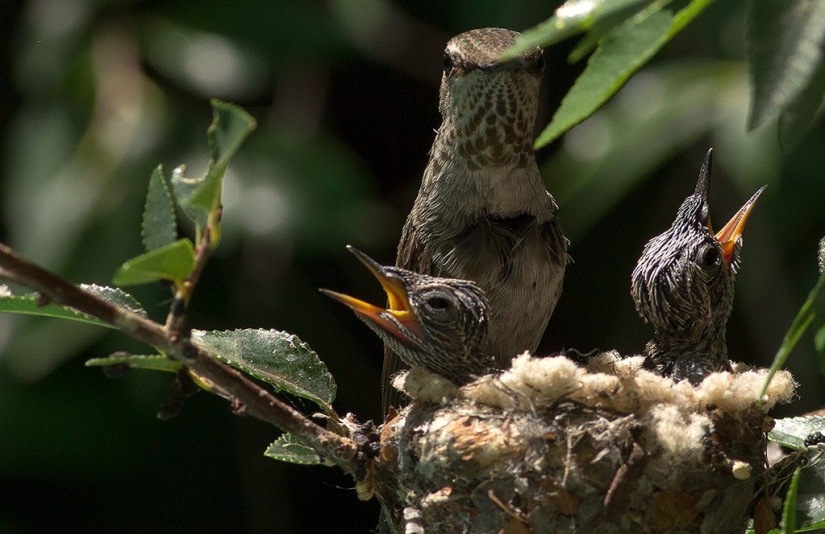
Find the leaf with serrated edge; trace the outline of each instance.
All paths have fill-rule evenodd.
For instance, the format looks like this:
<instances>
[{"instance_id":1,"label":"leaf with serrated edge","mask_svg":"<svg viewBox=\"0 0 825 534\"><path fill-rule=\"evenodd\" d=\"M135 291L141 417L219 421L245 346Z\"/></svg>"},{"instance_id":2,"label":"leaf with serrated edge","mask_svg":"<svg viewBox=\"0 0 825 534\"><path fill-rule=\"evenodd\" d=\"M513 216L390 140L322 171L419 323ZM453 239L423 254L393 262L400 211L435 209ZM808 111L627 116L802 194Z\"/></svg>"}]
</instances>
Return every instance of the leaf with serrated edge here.
<instances>
[{"instance_id":1,"label":"leaf with serrated edge","mask_svg":"<svg viewBox=\"0 0 825 534\"><path fill-rule=\"evenodd\" d=\"M709 5L712 0L694 0L676 14L666 10L656 10L651 7L613 30L602 40L599 47L590 58L587 67L564 98L552 121L540 135L535 144L536 148L545 146L569 129L589 117L624 85L626 81L666 43Z\"/></svg>"},{"instance_id":2,"label":"leaf with serrated edge","mask_svg":"<svg viewBox=\"0 0 825 534\"><path fill-rule=\"evenodd\" d=\"M504 58L513 57L536 47L546 47L592 28L596 23L610 18L615 19L615 25L639 11L647 5L655 3L655 0L569 0L557 9L553 17L538 25L523 32L516 42L503 56ZM670 0L660 3L669 3Z\"/></svg>"},{"instance_id":3,"label":"leaf with serrated edge","mask_svg":"<svg viewBox=\"0 0 825 534\"><path fill-rule=\"evenodd\" d=\"M748 129L756 128L768 118L787 108L806 88L825 58L825 2L805 0L752 0L748 16L747 51L751 80L752 97L748 123Z\"/></svg>"},{"instance_id":4,"label":"leaf with serrated edge","mask_svg":"<svg viewBox=\"0 0 825 534\"><path fill-rule=\"evenodd\" d=\"M176 372L183 368L182 364L163 355L159 354L151 355L137 355L111 356L103 358L93 358L86 361L85 365L88 367L103 367L115 365L127 365L131 368L170 372Z\"/></svg>"},{"instance_id":5,"label":"leaf with serrated edge","mask_svg":"<svg viewBox=\"0 0 825 534\"><path fill-rule=\"evenodd\" d=\"M80 288L98 297L111 303L127 309L144 317L148 316L145 310L140 303L130 294L119 288L105 286L101 286L94 284L81 284Z\"/></svg>"},{"instance_id":6,"label":"leaf with serrated edge","mask_svg":"<svg viewBox=\"0 0 825 534\"><path fill-rule=\"evenodd\" d=\"M306 343L302 342L297 336L276 330L246 329L231 331L208 331L192 330L192 341L224 362L237 368L288 393L313 401L326 411L331 411L331 404L335 397L336 387L334 380L324 364Z\"/></svg>"},{"instance_id":7,"label":"leaf with serrated edge","mask_svg":"<svg viewBox=\"0 0 825 534\"><path fill-rule=\"evenodd\" d=\"M144 247L146 251L154 250L173 243L177 238L177 230L174 201L171 191L163 174L162 166L159 166L151 173L142 220L142 238Z\"/></svg>"},{"instance_id":8,"label":"leaf with serrated edge","mask_svg":"<svg viewBox=\"0 0 825 534\"><path fill-rule=\"evenodd\" d=\"M267 447L264 455L273 459L285 462L303 465L316 465L322 463L319 455L312 449L295 441L291 434L285 433Z\"/></svg>"},{"instance_id":9,"label":"leaf with serrated edge","mask_svg":"<svg viewBox=\"0 0 825 534\"><path fill-rule=\"evenodd\" d=\"M194 264L194 247L189 239L181 239L169 245L143 254L125 262L114 275L113 283L117 285L133 285L153 282L163 279L178 283L182 281L189 275Z\"/></svg>"}]
</instances>

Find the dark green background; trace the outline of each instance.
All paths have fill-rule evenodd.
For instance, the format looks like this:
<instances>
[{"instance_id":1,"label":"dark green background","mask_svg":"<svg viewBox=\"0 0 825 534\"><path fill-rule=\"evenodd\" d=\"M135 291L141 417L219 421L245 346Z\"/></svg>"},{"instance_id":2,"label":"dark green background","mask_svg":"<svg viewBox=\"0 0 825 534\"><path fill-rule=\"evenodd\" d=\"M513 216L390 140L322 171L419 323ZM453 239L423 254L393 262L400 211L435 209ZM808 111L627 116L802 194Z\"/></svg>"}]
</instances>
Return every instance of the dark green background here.
<instances>
[{"instance_id":1,"label":"dark green background","mask_svg":"<svg viewBox=\"0 0 825 534\"><path fill-rule=\"evenodd\" d=\"M208 98L217 97L243 105L260 124L231 165L226 187L223 243L197 290L190 315L193 326L210 329L277 328L297 334L319 353L338 381L337 410L378 419L381 344L348 310L317 292L323 286L382 303L380 286L343 247L349 243L390 264L403 221L411 206L438 119L437 94L443 45L451 35L479 26L525 29L549 17L554 6L543 2L446 1L442 2L327 1L119 1L45 0L0 2L0 154L0 238L36 261L77 281L106 284L122 261L141 252L139 229L143 198L151 170L161 161L167 172L185 162L193 175L207 163L205 130L211 119ZM769 184L747 227L735 309L727 330L731 358L766 365L816 277L815 249L825 227L825 131L821 124L786 155L778 147L773 122L748 135L744 128L748 94L744 54L744 5L734 1L717 3L664 49L599 115L540 153L549 190L557 195L573 258L561 298L539 353L571 347L639 352L651 333L636 315L629 294L629 275L646 241L669 226L681 201L691 192L706 149L716 148L711 197L713 219L719 227L763 183ZM119 335L75 323L0 317L0 532L365 532L376 524L377 504L358 502L351 481L331 468L284 465L261 456L278 431L259 422L231 415L226 402L203 393L189 399L179 417L164 423L154 417L171 377L140 371L114 382L82 362L118 350L146 351ZM776 410L777 415L799 414L823 405L823 383L810 334L802 340L789 365L801 384L798 402ZM566 64L572 41L550 48L539 128L543 127L583 66ZM133 291L156 318L163 318L168 296L161 287L140 287Z\"/></svg>"}]
</instances>

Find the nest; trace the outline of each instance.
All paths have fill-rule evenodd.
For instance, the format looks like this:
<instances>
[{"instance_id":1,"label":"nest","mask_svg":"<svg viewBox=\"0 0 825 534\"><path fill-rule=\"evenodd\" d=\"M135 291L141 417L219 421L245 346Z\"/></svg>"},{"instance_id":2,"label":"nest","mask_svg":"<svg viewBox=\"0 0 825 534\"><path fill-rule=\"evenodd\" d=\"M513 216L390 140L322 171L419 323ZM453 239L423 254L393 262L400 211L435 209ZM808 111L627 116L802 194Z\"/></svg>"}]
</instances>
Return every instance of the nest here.
<instances>
[{"instance_id":1,"label":"nest","mask_svg":"<svg viewBox=\"0 0 825 534\"><path fill-rule=\"evenodd\" d=\"M744 531L756 481L765 469L765 434L772 421L766 414L777 403L790 401L796 387L789 373L779 371L761 401L757 402L768 371L743 368L710 375L697 387L639 369L640 358L621 359L616 353L603 353L583 368L563 356L540 358L523 355L515 358L511 369L497 376L486 376L460 388L418 367L397 379L395 384L414 399L411 404L382 427L380 452L371 471L371 483L384 508L387 525L392 532L415 533L702 532L722 533Z\"/></svg>"}]
</instances>

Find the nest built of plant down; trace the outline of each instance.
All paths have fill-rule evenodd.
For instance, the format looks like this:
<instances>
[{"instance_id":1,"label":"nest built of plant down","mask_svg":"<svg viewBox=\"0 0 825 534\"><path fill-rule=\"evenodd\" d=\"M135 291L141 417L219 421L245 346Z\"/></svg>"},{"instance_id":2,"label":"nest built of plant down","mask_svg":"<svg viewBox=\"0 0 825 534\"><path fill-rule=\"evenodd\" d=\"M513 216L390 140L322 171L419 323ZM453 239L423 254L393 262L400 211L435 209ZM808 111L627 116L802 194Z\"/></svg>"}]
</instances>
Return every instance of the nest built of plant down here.
<instances>
[{"instance_id":1,"label":"nest built of plant down","mask_svg":"<svg viewBox=\"0 0 825 534\"><path fill-rule=\"evenodd\" d=\"M461 388L418 367L398 377L394 385L413 398L410 405L385 423L381 433L381 447L368 484L382 502L391 530L398 532L533 532L743 532L758 478L765 471L765 435L772 421L766 414L775 404L789 402L796 386L789 372L779 371L759 400L768 372L735 365L734 372L715 372L694 388L688 381L675 382L639 368L641 357L626 358L610 352L592 358L585 369L563 356L539 358L525 354L514 359L512 368L500 375L483 377Z\"/></svg>"}]
</instances>

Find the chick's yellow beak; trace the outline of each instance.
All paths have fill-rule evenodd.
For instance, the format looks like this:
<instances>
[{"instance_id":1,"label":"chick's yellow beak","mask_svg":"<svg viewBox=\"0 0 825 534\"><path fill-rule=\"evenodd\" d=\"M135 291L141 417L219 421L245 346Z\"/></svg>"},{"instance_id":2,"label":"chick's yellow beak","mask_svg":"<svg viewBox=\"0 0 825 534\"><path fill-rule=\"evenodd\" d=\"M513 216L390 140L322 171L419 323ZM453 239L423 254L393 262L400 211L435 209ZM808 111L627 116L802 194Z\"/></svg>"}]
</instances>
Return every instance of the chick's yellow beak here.
<instances>
[{"instance_id":1,"label":"chick's yellow beak","mask_svg":"<svg viewBox=\"0 0 825 534\"><path fill-rule=\"evenodd\" d=\"M401 279L393 273L388 271L382 266L354 247L346 247L363 263L378 280L388 297L388 308L383 308L344 294L324 289L319 290L324 294L347 305L358 315L364 319L375 324L385 331L407 344L412 342L403 329L399 328L399 324L410 331L420 335L420 327L415 319L406 289ZM397 323L387 318L388 313L396 319Z\"/></svg>"},{"instance_id":2,"label":"chick's yellow beak","mask_svg":"<svg viewBox=\"0 0 825 534\"><path fill-rule=\"evenodd\" d=\"M763 186L748 200L728 222L715 236L721 245L723 251L725 262L730 265L737 240L743 231L748 218L757 200L767 186ZM710 221L708 224L710 230Z\"/></svg>"}]
</instances>

